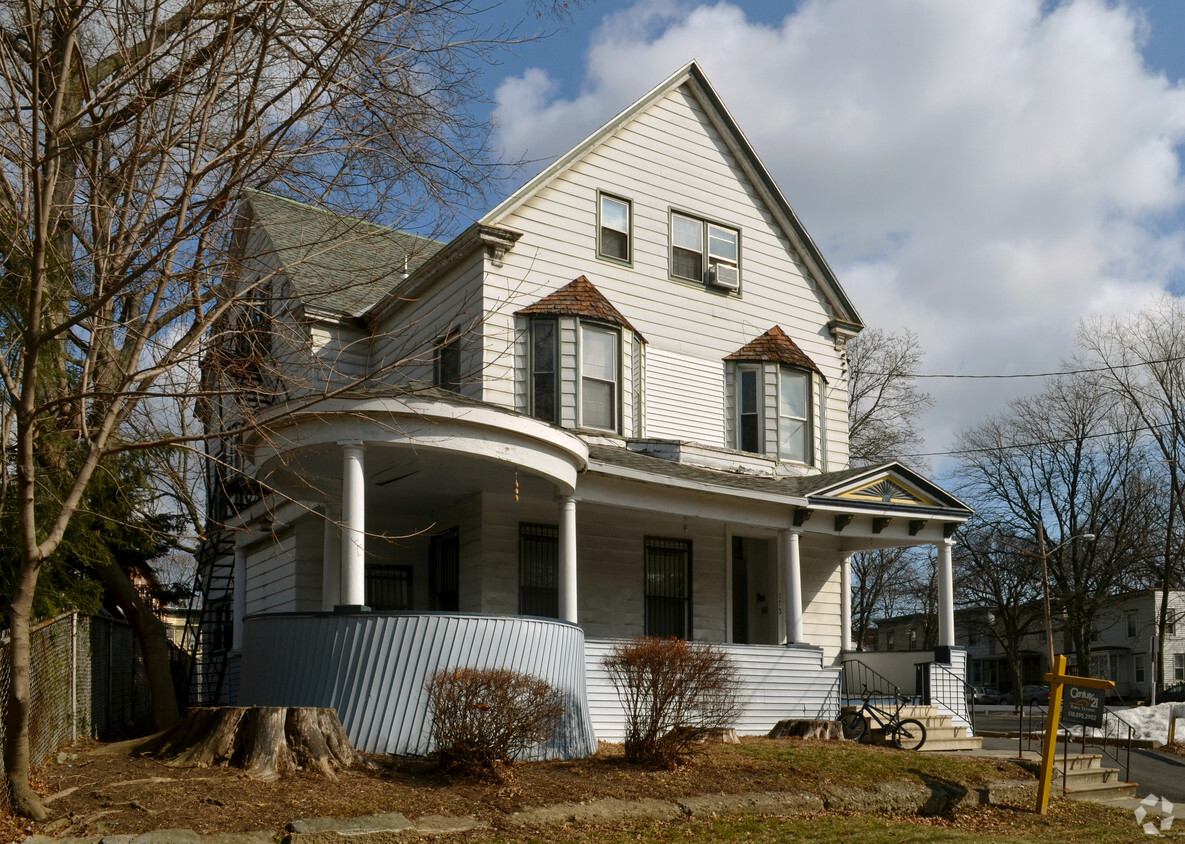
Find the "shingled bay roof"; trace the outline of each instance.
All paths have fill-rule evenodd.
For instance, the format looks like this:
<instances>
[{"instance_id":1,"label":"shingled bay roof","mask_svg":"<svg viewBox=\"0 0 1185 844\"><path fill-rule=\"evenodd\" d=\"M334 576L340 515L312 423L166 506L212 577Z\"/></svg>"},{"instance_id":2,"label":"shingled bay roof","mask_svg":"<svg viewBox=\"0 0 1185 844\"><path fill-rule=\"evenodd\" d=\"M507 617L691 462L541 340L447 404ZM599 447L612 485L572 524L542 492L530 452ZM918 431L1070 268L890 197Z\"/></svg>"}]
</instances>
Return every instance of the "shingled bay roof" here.
<instances>
[{"instance_id":1,"label":"shingled bay roof","mask_svg":"<svg viewBox=\"0 0 1185 844\"><path fill-rule=\"evenodd\" d=\"M780 363L809 369L822 375L821 371L816 365L779 326L776 325L738 350L726 356L725 361L756 361Z\"/></svg>"},{"instance_id":2,"label":"shingled bay roof","mask_svg":"<svg viewBox=\"0 0 1185 844\"><path fill-rule=\"evenodd\" d=\"M598 320L621 326L633 332L642 342L646 342L642 336L629 322L604 296L586 276L581 275L571 282L530 305L516 312L519 315L548 315L575 316Z\"/></svg>"},{"instance_id":3,"label":"shingled bay roof","mask_svg":"<svg viewBox=\"0 0 1185 844\"><path fill-rule=\"evenodd\" d=\"M245 200L253 225L266 234L274 250L273 255L285 276L290 280L306 307L330 313L358 316L389 294L413 271L444 245L438 241L337 214L292 200L258 191L247 191Z\"/></svg>"}]
</instances>

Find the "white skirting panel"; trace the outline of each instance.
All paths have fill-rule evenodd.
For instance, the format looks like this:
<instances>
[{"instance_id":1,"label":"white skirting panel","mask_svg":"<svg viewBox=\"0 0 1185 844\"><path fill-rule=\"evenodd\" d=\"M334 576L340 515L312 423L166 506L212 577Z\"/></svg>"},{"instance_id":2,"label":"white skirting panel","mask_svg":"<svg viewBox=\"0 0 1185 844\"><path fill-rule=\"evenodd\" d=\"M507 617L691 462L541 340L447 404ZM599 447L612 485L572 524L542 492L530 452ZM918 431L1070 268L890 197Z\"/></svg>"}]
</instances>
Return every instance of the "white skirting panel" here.
<instances>
[{"instance_id":1,"label":"white skirting panel","mask_svg":"<svg viewBox=\"0 0 1185 844\"><path fill-rule=\"evenodd\" d=\"M739 735L765 734L780 720L790 718L810 718L835 719L839 713L840 668L822 666L822 649L806 646L768 646L720 644L734 660L744 681L745 710L735 727ZM603 658L618 640L587 640L585 646L589 710L597 739L618 743L624 739L624 715L614 687L603 665Z\"/></svg>"},{"instance_id":2,"label":"white skirting panel","mask_svg":"<svg viewBox=\"0 0 1185 844\"><path fill-rule=\"evenodd\" d=\"M530 754L528 758L579 758L595 752L596 744L586 702L583 631L576 625L539 618L424 613L313 613L252 616L246 618L238 705L334 707L349 738L359 750L400 755L427 755L431 750L431 726L424 685L439 670L456 667L505 668L542 678L560 691L565 705L564 723L553 740Z\"/></svg>"}]
</instances>

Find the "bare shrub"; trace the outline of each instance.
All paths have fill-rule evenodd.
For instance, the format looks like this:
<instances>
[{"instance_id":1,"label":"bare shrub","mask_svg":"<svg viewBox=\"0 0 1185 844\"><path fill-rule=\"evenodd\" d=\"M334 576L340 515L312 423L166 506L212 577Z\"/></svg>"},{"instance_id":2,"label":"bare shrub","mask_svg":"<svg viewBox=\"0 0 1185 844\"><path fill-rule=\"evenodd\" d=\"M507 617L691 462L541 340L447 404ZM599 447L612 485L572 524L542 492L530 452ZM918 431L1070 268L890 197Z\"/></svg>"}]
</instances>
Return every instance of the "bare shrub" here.
<instances>
[{"instance_id":1,"label":"bare shrub","mask_svg":"<svg viewBox=\"0 0 1185 844\"><path fill-rule=\"evenodd\" d=\"M731 726L742 711L741 678L733 661L722 649L709 643L697 643L671 638L642 637L616 645L603 660L626 714L625 755L629 761L670 768L690 754L696 744L702 742L710 731Z\"/></svg>"},{"instance_id":2,"label":"bare shrub","mask_svg":"<svg viewBox=\"0 0 1185 844\"><path fill-rule=\"evenodd\" d=\"M564 708L559 691L540 678L506 669L460 667L439 671L425 684L433 721L432 738L438 765L445 772L500 779L499 766L511 763L527 749L550 739L561 723Z\"/></svg>"}]
</instances>

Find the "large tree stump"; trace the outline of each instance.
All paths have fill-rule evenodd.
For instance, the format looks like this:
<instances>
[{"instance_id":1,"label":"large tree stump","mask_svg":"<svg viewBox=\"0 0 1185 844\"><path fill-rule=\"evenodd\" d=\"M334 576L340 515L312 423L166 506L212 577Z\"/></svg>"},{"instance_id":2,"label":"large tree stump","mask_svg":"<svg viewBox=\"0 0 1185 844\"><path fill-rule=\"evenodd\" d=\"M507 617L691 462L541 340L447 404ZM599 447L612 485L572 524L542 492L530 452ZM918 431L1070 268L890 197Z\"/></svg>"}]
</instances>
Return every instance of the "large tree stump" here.
<instances>
[{"instance_id":1,"label":"large tree stump","mask_svg":"<svg viewBox=\"0 0 1185 844\"><path fill-rule=\"evenodd\" d=\"M842 738L842 732L840 722L836 721L815 719L786 719L778 722L768 735L769 738L781 738L794 737L833 740Z\"/></svg>"},{"instance_id":2,"label":"large tree stump","mask_svg":"<svg viewBox=\"0 0 1185 844\"><path fill-rule=\"evenodd\" d=\"M169 765L177 767L226 765L242 768L250 778L272 780L296 770L309 770L336 780L336 771L354 766L359 760L333 709L310 707L223 707L190 707L175 726L140 747L140 752L153 754Z\"/></svg>"}]
</instances>

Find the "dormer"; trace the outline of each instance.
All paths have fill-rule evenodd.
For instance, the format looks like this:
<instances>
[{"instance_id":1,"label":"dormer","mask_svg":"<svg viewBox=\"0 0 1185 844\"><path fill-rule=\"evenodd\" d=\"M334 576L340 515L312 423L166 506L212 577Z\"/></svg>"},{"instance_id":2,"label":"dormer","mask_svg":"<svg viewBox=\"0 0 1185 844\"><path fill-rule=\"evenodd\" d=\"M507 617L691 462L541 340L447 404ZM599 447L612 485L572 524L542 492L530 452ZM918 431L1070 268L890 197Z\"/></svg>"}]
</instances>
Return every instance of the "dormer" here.
<instances>
[{"instance_id":1,"label":"dormer","mask_svg":"<svg viewBox=\"0 0 1185 844\"><path fill-rule=\"evenodd\" d=\"M731 398L726 426L729 445L739 451L762 454L805 466L815 466L826 424L821 412L823 390L826 380L819 368L779 326L775 326L725 358L726 380Z\"/></svg>"},{"instance_id":2,"label":"dormer","mask_svg":"<svg viewBox=\"0 0 1185 844\"><path fill-rule=\"evenodd\" d=\"M526 339L523 366L522 410L538 419L591 434L626 437L635 436L639 427L644 338L584 275L514 314Z\"/></svg>"}]
</instances>

